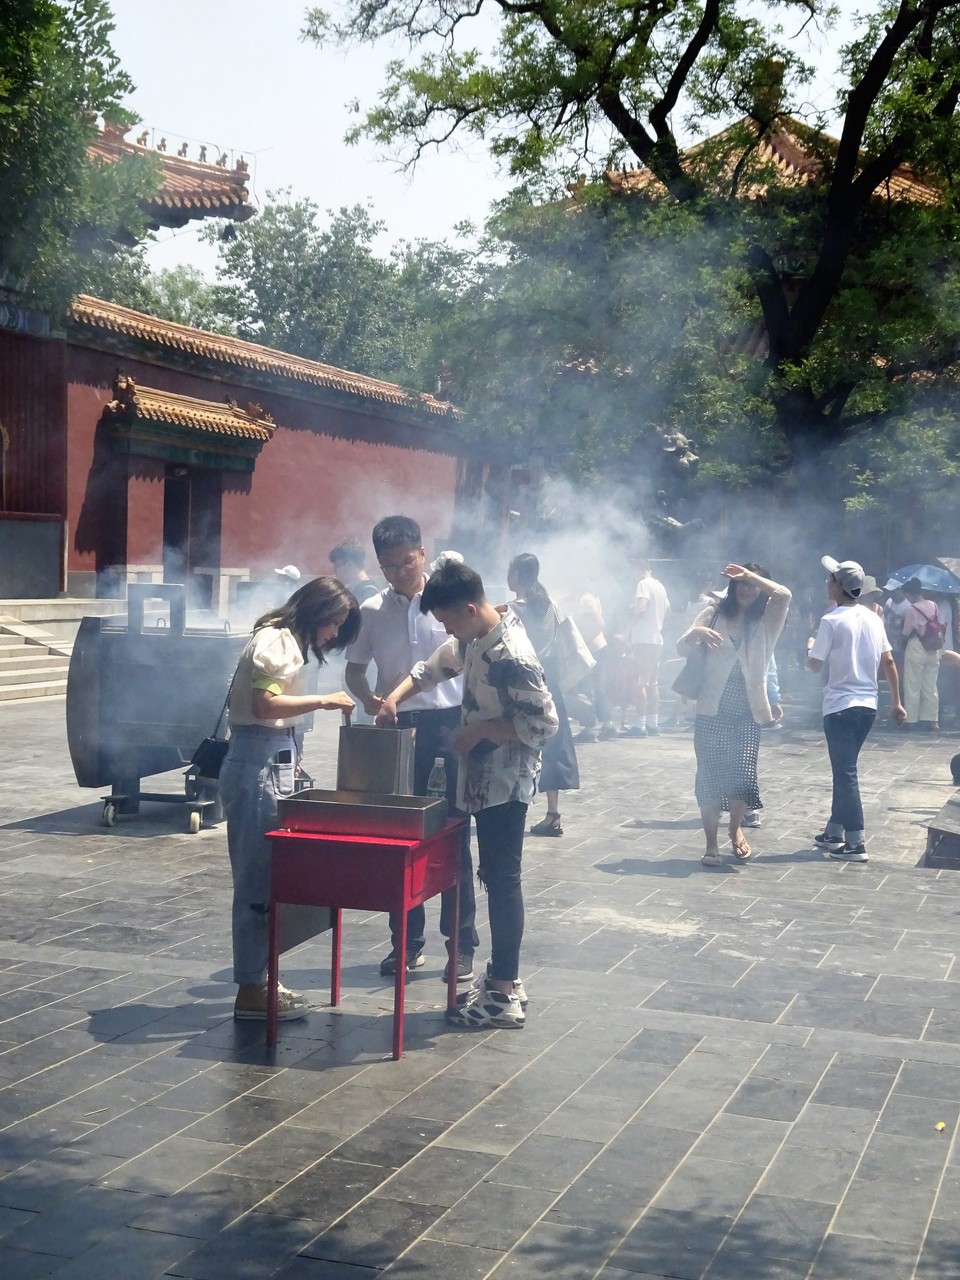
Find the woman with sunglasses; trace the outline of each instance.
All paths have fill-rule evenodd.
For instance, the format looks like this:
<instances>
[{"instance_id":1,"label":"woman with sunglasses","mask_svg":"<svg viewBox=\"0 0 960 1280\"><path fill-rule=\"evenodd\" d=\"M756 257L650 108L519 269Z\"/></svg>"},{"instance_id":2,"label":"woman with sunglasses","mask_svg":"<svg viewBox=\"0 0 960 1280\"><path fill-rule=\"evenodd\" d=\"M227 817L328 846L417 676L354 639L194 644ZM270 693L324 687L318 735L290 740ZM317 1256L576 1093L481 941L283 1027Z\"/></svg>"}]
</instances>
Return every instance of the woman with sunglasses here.
<instances>
[{"instance_id":1,"label":"woman with sunglasses","mask_svg":"<svg viewBox=\"0 0 960 1280\"><path fill-rule=\"evenodd\" d=\"M697 765L695 791L706 841L702 864L715 867L722 864L717 834L723 810L729 809L729 836L736 859L744 862L753 853L741 829L745 812L762 808L758 789L757 766L761 726L774 720L767 693L767 670L771 654L784 625L791 598L789 589L771 580L757 564L728 564L722 572L729 582L725 595L715 604L706 605L676 645L681 656L689 656L698 645L704 647L706 657L703 684L696 705L694 743Z\"/></svg>"}]
</instances>

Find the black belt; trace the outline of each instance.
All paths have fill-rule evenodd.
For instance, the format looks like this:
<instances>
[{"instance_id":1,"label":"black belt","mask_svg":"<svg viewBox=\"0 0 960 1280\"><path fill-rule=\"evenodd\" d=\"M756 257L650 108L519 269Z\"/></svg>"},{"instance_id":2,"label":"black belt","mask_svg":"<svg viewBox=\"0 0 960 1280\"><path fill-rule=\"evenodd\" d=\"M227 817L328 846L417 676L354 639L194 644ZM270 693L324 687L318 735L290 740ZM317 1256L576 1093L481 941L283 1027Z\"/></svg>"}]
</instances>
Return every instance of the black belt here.
<instances>
[{"instance_id":1,"label":"black belt","mask_svg":"<svg viewBox=\"0 0 960 1280\"><path fill-rule=\"evenodd\" d=\"M397 722L400 727L410 727L429 719L439 717L451 719L456 716L458 723L461 715L461 707L457 707L425 709L419 710L397 711Z\"/></svg>"}]
</instances>

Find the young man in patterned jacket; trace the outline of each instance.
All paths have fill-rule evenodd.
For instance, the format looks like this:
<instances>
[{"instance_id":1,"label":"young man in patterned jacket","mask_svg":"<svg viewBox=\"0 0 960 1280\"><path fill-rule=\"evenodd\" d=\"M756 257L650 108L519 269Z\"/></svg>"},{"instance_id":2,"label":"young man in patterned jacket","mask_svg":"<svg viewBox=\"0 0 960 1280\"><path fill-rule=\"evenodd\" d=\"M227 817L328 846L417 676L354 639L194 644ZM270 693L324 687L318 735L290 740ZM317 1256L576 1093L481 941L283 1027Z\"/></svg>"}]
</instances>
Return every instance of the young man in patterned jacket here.
<instances>
[{"instance_id":1,"label":"young man in patterned jacket","mask_svg":"<svg viewBox=\"0 0 960 1280\"><path fill-rule=\"evenodd\" d=\"M475 815L478 852L478 875L487 892L492 952L486 975L446 1013L450 1023L467 1029L518 1028L524 1026L526 998L518 971L524 919L521 877L522 848L528 806L535 794L542 744L558 730L558 718L538 660L521 622L511 611L503 615L487 600L480 575L463 563L447 563L427 581L419 607L441 623L451 638L420 664L385 699L376 720L380 724L395 723L398 703L461 673L464 678L461 726L454 738L454 746L462 761L458 778L458 807Z\"/></svg>"}]
</instances>

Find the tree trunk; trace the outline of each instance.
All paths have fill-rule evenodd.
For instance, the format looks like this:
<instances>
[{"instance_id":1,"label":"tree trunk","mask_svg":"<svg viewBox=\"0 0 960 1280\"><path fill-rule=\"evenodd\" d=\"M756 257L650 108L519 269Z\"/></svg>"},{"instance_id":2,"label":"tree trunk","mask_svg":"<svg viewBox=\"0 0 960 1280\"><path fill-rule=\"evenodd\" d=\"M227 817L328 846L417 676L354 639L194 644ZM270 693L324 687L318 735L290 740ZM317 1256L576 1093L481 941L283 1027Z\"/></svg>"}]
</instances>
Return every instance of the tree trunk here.
<instances>
[{"instance_id":1,"label":"tree trunk","mask_svg":"<svg viewBox=\"0 0 960 1280\"><path fill-rule=\"evenodd\" d=\"M773 402L778 421L794 463L801 463L805 458L821 459L826 452L840 442L844 434L843 419L832 419L816 402L812 392L803 388L788 388L774 391Z\"/></svg>"}]
</instances>

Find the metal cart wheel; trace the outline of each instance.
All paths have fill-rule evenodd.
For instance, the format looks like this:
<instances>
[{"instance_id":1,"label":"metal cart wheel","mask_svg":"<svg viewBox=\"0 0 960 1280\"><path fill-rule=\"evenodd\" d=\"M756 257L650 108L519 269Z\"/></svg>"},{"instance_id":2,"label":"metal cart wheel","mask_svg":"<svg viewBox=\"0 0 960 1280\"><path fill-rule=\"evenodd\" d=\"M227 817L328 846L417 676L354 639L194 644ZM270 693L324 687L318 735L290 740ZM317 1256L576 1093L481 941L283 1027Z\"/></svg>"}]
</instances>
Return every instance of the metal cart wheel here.
<instances>
[{"instance_id":1,"label":"metal cart wheel","mask_svg":"<svg viewBox=\"0 0 960 1280\"><path fill-rule=\"evenodd\" d=\"M102 821L105 826L112 827L117 824L117 809L115 804L111 801L107 801L104 805L102 813Z\"/></svg>"},{"instance_id":2,"label":"metal cart wheel","mask_svg":"<svg viewBox=\"0 0 960 1280\"><path fill-rule=\"evenodd\" d=\"M201 831L202 817L200 810L194 810L190 812L188 822L188 830L190 834L197 834Z\"/></svg>"}]
</instances>

